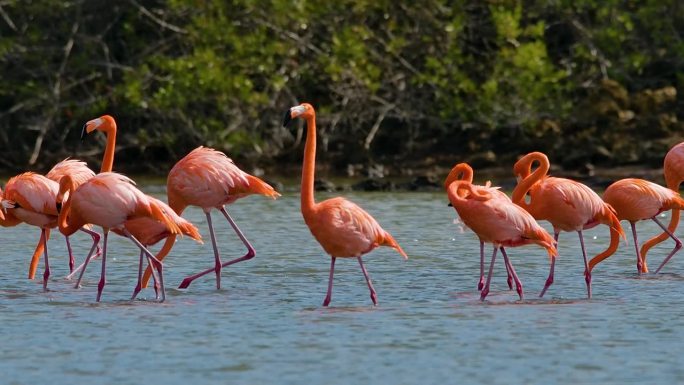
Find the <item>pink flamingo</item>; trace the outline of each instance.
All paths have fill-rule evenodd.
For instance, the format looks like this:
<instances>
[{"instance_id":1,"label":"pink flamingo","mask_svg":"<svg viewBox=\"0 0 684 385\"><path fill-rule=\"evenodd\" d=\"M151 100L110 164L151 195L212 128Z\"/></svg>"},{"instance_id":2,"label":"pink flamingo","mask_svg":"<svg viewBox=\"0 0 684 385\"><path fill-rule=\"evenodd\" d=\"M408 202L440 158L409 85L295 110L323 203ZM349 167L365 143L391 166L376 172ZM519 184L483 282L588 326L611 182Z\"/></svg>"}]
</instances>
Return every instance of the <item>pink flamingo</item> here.
<instances>
[{"instance_id":1,"label":"pink flamingo","mask_svg":"<svg viewBox=\"0 0 684 385\"><path fill-rule=\"evenodd\" d=\"M466 226L473 230L483 242L492 242L494 248L486 283L481 292L481 300L485 299L489 292L493 269L497 251L501 250L505 262L514 278L520 299L523 300L523 290L522 285L507 255L504 247L514 247L534 243L544 248L552 260L556 257L553 239L534 219L526 210L508 200L498 198L494 188L485 186L478 186L466 181L454 181L449 185L448 196L451 203L456 210Z\"/></svg>"},{"instance_id":2,"label":"pink flamingo","mask_svg":"<svg viewBox=\"0 0 684 385\"><path fill-rule=\"evenodd\" d=\"M54 166L45 176L58 184L62 176L67 175L71 175L77 187L81 184L96 174L87 167L86 163L75 159L65 159ZM50 233L48 229L45 233L41 232L41 237L36 247L30 263L28 278L33 279L35 275L39 261L43 251L45 241L42 236L49 236ZM74 272L74 259L70 242L69 237L65 237L69 258L69 266L70 272ZM99 255L99 248L97 252Z\"/></svg>"},{"instance_id":3,"label":"pink flamingo","mask_svg":"<svg viewBox=\"0 0 684 385\"><path fill-rule=\"evenodd\" d=\"M214 253L215 265L211 268L185 278L178 288L187 288L196 279L215 271L217 289L221 288L221 268L255 257L255 250L226 210L225 206L249 195L256 194L264 195L274 199L281 195L270 186L260 179L241 170L223 153L210 148L198 147L176 163L169 173L167 180L167 193L170 207L180 216L187 206L198 206L204 211L208 224ZM247 253L243 256L226 262L221 261L216 241L212 219L210 213L214 208L220 211L229 223L247 249ZM175 237L169 236L157 257L161 260L165 257L167 246L173 244ZM147 283L151 271L148 267L143 278L143 288Z\"/></svg>"},{"instance_id":4,"label":"pink flamingo","mask_svg":"<svg viewBox=\"0 0 684 385\"><path fill-rule=\"evenodd\" d=\"M452 169L445 180L444 184L445 190L448 190L449 185L454 181L461 180L473 183L474 173L472 167L466 163L459 163L452 168ZM484 286L484 248L485 242L480 239L480 277L478 283L478 291L481 291ZM497 189L493 189L491 190L495 197L498 197L507 200L511 199L503 192ZM507 272L507 283L510 290L512 287L513 279L507 264L505 264ZM488 180L486 187L490 187L490 183Z\"/></svg>"},{"instance_id":5,"label":"pink flamingo","mask_svg":"<svg viewBox=\"0 0 684 385\"><path fill-rule=\"evenodd\" d=\"M308 128L304 154L301 188L301 210L305 221L314 237L331 257L330 271L328 289L322 306L328 306L331 300L332 293L334 266L337 257L349 258L355 257L358 261L368 285L373 303L377 306L377 295L362 260L361 256L380 246L387 246L396 250L406 259L407 255L391 235L383 229L373 217L357 205L341 197L337 197L316 203L314 199L314 180L316 145L316 136L315 113L313 106L307 103L288 109L285 116L284 127L292 119L300 117L305 119Z\"/></svg>"},{"instance_id":6,"label":"pink flamingo","mask_svg":"<svg viewBox=\"0 0 684 385\"><path fill-rule=\"evenodd\" d=\"M117 130L116 120L111 115L104 115L100 117L89 121L84 124L81 136L82 140L87 135L95 131L102 131L106 136L106 145L101 166L100 172L111 172L113 167ZM167 226L153 219L146 217L141 217L127 220L124 226L146 248L172 235ZM182 234L187 235L202 244L201 237L196 227L186 220L175 214L165 203L160 201L148 195L148 198L154 200L160 205L164 206L173 218L176 224L181 230ZM167 242L156 257L161 260L171 249L175 242ZM133 300L141 290L140 281L134 290L132 297ZM72 274L77 272L85 266L85 261L82 265L75 269ZM126 236L123 232L117 229L112 230L122 236ZM140 260L142 261L144 253L141 249L140 256ZM99 255L98 251L91 259ZM155 292L159 288L155 285Z\"/></svg>"},{"instance_id":7,"label":"pink flamingo","mask_svg":"<svg viewBox=\"0 0 684 385\"><path fill-rule=\"evenodd\" d=\"M592 297L591 282L591 273L589 268L583 236L583 230L592 228L600 224L604 224L610 227L611 240L608 250L598 255L602 259L614 253L618 246L620 236L625 237L624 231L621 226L613 208L602 200L599 195L585 185L570 179L547 176L551 165L546 155L540 152L532 152L521 158L514 166L514 172L520 179L512 194L512 201L526 210L537 220L548 220L554 228L554 237L556 248L560 231L576 231L579 237L585 268L585 280L587 287L588 299ZM553 282L555 258L551 262L550 273L540 296L541 298ZM532 164L539 163L539 167L532 172ZM531 195L529 203L524 200L527 194Z\"/></svg>"},{"instance_id":8,"label":"pink flamingo","mask_svg":"<svg viewBox=\"0 0 684 385\"><path fill-rule=\"evenodd\" d=\"M676 145L668 151L664 159L664 175L667 187L675 192L679 192L679 188L684 179L684 142ZM642 272L648 272L648 267L646 261L646 257L649 250L654 246L662 242L669 237L669 233L664 231L664 232L644 243L641 248L642 268ZM672 210L670 222L667 229L670 233L674 233L679 223L680 217L680 210L674 207Z\"/></svg>"},{"instance_id":9,"label":"pink flamingo","mask_svg":"<svg viewBox=\"0 0 684 385\"><path fill-rule=\"evenodd\" d=\"M63 234L69 235L85 225L91 223L102 227L104 239L103 243L101 276L98 285L97 301L99 302L106 282L106 263L108 234L110 230L116 230L121 232L140 248L147 257L149 262L158 272L161 291L161 301L165 301L165 291L162 268L162 262L155 258L124 226L127 220L145 217L151 218L164 224L172 234L180 234L181 230L176 223L173 215L167 206L159 204L159 200L151 199L136 188L133 181L122 175L108 172L98 174L80 186L76 189L73 180L67 175L61 179L56 200L62 203L68 191L68 196L62 206L58 220L59 229ZM94 243L89 254L86 258L79 282L95 248ZM139 266L138 285L140 285L142 260Z\"/></svg>"},{"instance_id":10,"label":"pink flamingo","mask_svg":"<svg viewBox=\"0 0 684 385\"><path fill-rule=\"evenodd\" d=\"M58 190L58 184L44 176L31 172L27 172L11 178L8 182L2 202L2 206L6 209L11 209L13 217L28 224L41 228L41 237L45 268L43 276L43 288L47 291L47 285L50 274L47 243L49 236L49 230L57 226L57 211L55 200ZM99 240L99 234L86 229L82 229L93 237L95 245Z\"/></svg>"},{"instance_id":11,"label":"pink flamingo","mask_svg":"<svg viewBox=\"0 0 684 385\"><path fill-rule=\"evenodd\" d=\"M684 199L676 192L651 182L641 179L627 178L613 183L606 189L603 195L604 201L608 203L616 210L618 219L630 221L637 257L637 270L640 275L643 271L643 260L640 253L635 225L637 221L651 219L675 241L675 246L655 272L658 273L662 268L682 246L681 240L657 219L657 215L664 211L675 209L680 210L684 208ZM601 260L598 256L589 263L590 271Z\"/></svg>"}]
</instances>

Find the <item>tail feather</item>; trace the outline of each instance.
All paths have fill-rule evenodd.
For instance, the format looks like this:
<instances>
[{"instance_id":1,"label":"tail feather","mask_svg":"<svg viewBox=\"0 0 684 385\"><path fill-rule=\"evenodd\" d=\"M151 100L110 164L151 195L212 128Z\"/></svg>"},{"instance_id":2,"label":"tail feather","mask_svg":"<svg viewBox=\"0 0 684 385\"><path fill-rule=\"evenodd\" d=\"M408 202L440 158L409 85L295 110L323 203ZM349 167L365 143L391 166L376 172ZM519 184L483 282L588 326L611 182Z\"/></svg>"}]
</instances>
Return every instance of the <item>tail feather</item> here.
<instances>
[{"instance_id":1,"label":"tail feather","mask_svg":"<svg viewBox=\"0 0 684 385\"><path fill-rule=\"evenodd\" d=\"M179 218L182 220L177 223L182 233L183 234L188 236L194 240L198 241L199 243L203 243L201 235L198 230L196 226L190 222L182 218Z\"/></svg>"},{"instance_id":2,"label":"tail feather","mask_svg":"<svg viewBox=\"0 0 684 385\"><path fill-rule=\"evenodd\" d=\"M182 232L179 226L173 220L169 213L168 214L164 207L154 200L150 200L150 204L149 204L151 216L155 219L166 225L168 229L171 234L181 234Z\"/></svg>"},{"instance_id":3,"label":"tail feather","mask_svg":"<svg viewBox=\"0 0 684 385\"><path fill-rule=\"evenodd\" d=\"M553 238L547 231L540 227L533 229L524 235L534 243L540 246L545 249L547 253L550 258L557 258L557 253L554 244L555 243Z\"/></svg>"},{"instance_id":4,"label":"tail feather","mask_svg":"<svg viewBox=\"0 0 684 385\"><path fill-rule=\"evenodd\" d=\"M259 178L251 175L246 175L249 182L249 186L252 193L263 195L270 197L274 199L282 195L276 191L273 187Z\"/></svg>"},{"instance_id":5,"label":"tail feather","mask_svg":"<svg viewBox=\"0 0 684 385\"><path fill-rule=\"evenodd\" d=\"M626 234L623 228L620 223L620 221L617 216L617 213L613 207L609 204L605 202L601 216L601 222L609 226L610 228L615 230L621 238L622 237L626 242Z\"/></svg>"},{"instance_id":6,"label":"tail feather","mask_svg":"<svg viewBox=\"0 0 684 385\"><path fill-rule=\"evenodd\" d=\"M387 246L393 248L403 256L405 260L408 259L408 256L393 237L392 235L387 232L383 233L383 238L381 242L379 242L380 245Z\"/></svg>"}]
</instances>

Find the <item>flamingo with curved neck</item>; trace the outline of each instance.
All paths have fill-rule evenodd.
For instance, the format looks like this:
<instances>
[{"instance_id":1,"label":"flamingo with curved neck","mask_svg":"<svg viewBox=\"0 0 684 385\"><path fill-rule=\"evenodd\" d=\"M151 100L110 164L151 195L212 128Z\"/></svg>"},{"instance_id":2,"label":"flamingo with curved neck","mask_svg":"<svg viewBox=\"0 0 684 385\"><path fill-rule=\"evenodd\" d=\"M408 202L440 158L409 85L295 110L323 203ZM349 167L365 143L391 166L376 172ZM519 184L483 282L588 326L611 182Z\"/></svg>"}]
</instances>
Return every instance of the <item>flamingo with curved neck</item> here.
<instances>
[{"instance_id":1,"label":"flamingo with curved neck","mask_svg":"<svg viewBox=\"0 0 684 385\"><path fill-rule=\"evenodd\" d=\"M536 219L549 221L554 229L554 240L557 249L560 231L576 231L578 234L585 266L585 280L587 287L587 295L591 299L591 273L583 238L583 230L592 228L600 224L609 225L611 238L609 248L592 259L597 263L611 255L617 250L620 236L626 237L613 208L602 200L595 192L585 185L569 179L552 177L548 176L550 164L547 156L540 152L532 152L521 158L514 166L514 172L520 179L512 194L512 201L522 207ZM547 281L539 297L541 297L553 282L555 259L553 259ZM525 195L530 194L530 202L525 202ZM538 165L536 169L532 170L534 164Z\"/></svg>"},{"instance_id":2,"label":"flamingo with curved neck","mask_svg":"<svg viewBox=\"0 0 684 385\"><path fill-rule=\"evenodd\" d=\"M297 106L292 107L286 112L283 126L287 125L291 119L300 118L306 120L307 130L302 171L301 190L301 211L305 222L316 240L331 257L331 261L328 288L323 306L328 306L331 301L334 269L336 258L356 258L365 277L373 304L377 306L377 294L362 260L362 256L379 246L387 246L394 249L407 259L406 254L392 236L382 228L373 217L357 205L346 199L338 197L316 203L314 196L314 186L316 143L316 127L314 107L307 102Z\"/></svg>"}]
</instances>

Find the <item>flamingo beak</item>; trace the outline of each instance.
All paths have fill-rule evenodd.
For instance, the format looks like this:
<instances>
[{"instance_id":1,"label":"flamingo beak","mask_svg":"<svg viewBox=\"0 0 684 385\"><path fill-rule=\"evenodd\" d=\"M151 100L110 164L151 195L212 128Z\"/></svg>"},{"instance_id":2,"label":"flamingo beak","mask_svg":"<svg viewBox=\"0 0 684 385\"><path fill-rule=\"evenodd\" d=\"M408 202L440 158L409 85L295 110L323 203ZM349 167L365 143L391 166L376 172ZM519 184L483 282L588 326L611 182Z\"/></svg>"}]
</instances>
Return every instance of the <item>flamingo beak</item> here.
<instances>
[{"instance_id":1,"label":"flamingo beak","mask_svg":"<svg viewBox=\"0 0 684 385\"><path fill-rule=\"evenodd\" d=\"M87 128L88 124L89 123L85 123L83 126L81 136L81 141L83 141L88 134Z\"/></svg>"},{"instance_id":2,"label":"flamingo beak","mask_svg":"<svg viewBox=\"0 0 684 385\"><path fill-rule=\"evenodd\" d=\"M62 202L56 202L56 208L58 213L61 213L62 207Z\"/></svg>"},{"instance_id":3,"label":"flamingo beak","mask_svg":"<svg viewBox=\"0 0 684 385\"><path fill-rule=\"evenodd\" d=\"M283 122L283 127L287 127L288 124L292 119L291 115L291 111L292 110L288 109L285 114Z\"/></svg>"}]
</instances>

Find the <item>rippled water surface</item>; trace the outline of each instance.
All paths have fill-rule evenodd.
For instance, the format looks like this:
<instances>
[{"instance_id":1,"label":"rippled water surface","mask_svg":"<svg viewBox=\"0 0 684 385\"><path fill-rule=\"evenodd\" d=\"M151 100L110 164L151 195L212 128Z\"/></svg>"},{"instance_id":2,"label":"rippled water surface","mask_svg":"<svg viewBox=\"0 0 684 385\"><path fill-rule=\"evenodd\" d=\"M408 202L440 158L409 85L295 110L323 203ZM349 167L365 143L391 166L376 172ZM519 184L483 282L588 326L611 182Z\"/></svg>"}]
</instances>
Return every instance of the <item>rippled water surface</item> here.
<instances>
[{"instance_id":1,"label":"rippled water surface","mask_svg":"<svg viewBox=\"0 0 684 385\"><path fill-rule=\"evenodd\" d=\"M204 213L197 209L187 210L185 216L197 224L206 240L204 246L181 238L165 263L167 302L156 303L152 289L144 290L139 300L128 301L136 279L137 251L125 238L110 237L108 279L101 304L95 302L100 260L90 266L82 289L76 289L64 278L68 271L64 239L55 234L49 244L53 273L48 292L43 292L40 280L26 280L28 260L40 232L26 225L1 229L3 262L0 276L1 384L140 384L238 383L247 384L440 384L453 383L517 384L582 383L611 384L684 382L684 367L678 363L684 353L684 255L677 255L659 276L637 277L632 239L594 271L594 298L587 301L577 234L562 233L555 282L543 300L536 299L547 275L548 259L540 249L530 246L509 250L509 254L525 286L526 301L518 302L516 293L507 289L504 267L498 262L488 301L480 303L476 285L479 269L478 241L471 231L460 232L454 209L447 207L444 194L416 193L347 193L349 197L369 211L400 242L411 258L406 262L391 249L377 249L364 259L378 292L380 305L373 308L357 261L338 259L331 308L321 307L327 284L329 260L302 222L297 194L287 194L275 202L258 196L245 198L228 209L258 252L256 258L224 269L221 290L217 291L213 274L200 279L184 291L175 288L185 276L211 266L213 259ZM214 213L219 245L225 259L242 255L245 250L223 218ZM596 254L607 245L607 229L603 227L586 231L588 253ZM673 244L668 241L648 255L654 269ZM88 246L87 237L74 237L77 259L82 260ZM657 232L654 224L639 223L642 240Z\"/></svg>"}]
</instances>

